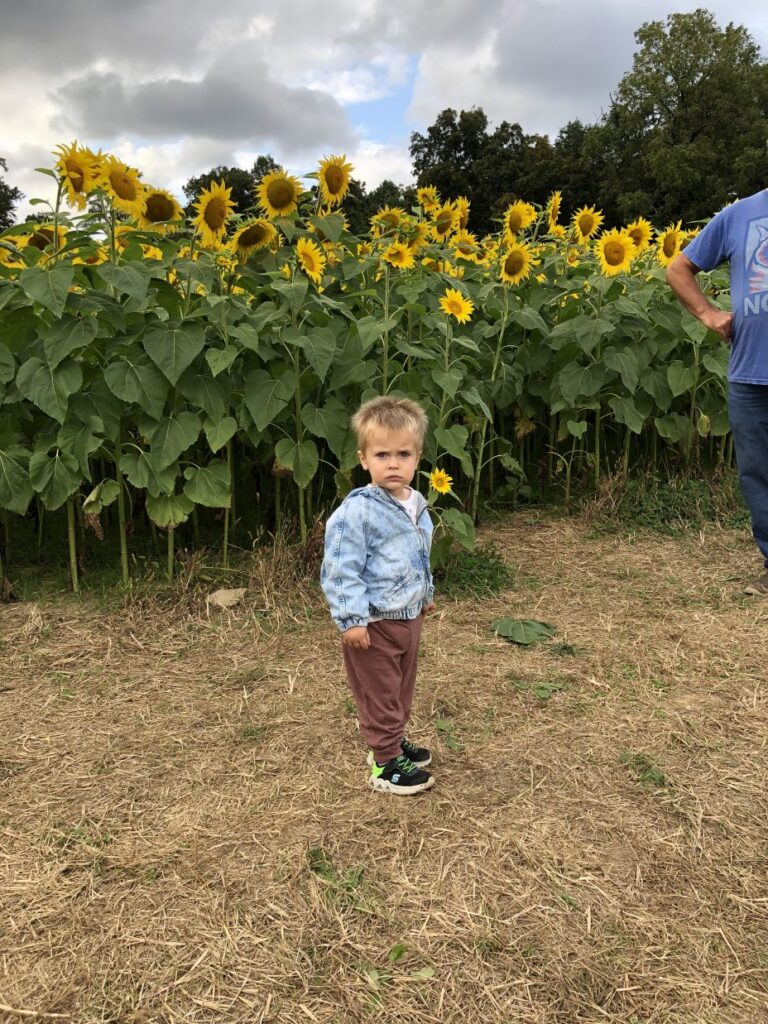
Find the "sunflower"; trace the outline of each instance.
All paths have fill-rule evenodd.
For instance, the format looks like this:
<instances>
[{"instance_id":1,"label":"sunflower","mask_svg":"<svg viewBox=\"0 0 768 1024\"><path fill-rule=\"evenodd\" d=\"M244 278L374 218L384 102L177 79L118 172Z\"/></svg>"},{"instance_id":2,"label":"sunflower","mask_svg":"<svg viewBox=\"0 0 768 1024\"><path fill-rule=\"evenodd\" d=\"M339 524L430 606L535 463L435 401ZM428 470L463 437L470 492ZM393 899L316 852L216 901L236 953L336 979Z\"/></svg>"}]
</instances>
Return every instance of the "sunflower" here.
<instances>
[{"instance_id":1,"label":"sunflower","mask_svg":"<svg viewBox=\"0 0 768 1024\"><path fill-rule=\"evenodd\" d=\"M319 284L326 264L326 258L319 246L306 237L300 237L297 243L297 253L300 267L314 283Z\"/></svg>"},{"instance_id":2,"label":"sunflower","mask_svg":"<svg viewBox=\"0 0 768 1024\"><path fill-rule=\"evenodd\" d=\"M467 298L459 290L448 288L438 302L443 312L454 317L460 323L466 323L470 318L475 308L473 302Z\"/></svg>"},{"instance_id":3,"label":"sunflower","mask_svg":"<svg viewBox=\"0 0 768 1024\"><path fill-rule=\"evenodd\" d=\"M324 202L329 206L337 205L342 202L349 188L350 180L350 173L353 169L352 164L346 162L346 155L334 155L325 158L321 161L318 174L321 194Z\"/></svg>"},{"instance_id":4,"label":"sunflower","mask_svg":"<svg viewBox=\"0 0 768 1024\"><path fill-rule=\"evenodd\" d=\"M445 240L457 229L459 217L459 212L453 203L444 203L443 205L436 208L431 212L431 225L430 229L432 237L435 241L440 242Z\"/></svg>"},{"instance_id":5,"label":"sunflower","mask_svg":"<svg viewBox=\"0 0 768 1024\"><path fill-rule=\"evenodd\" d=\"M533 252L530 246L523 242L512 241L508 243L501 256L501 281L515 285L530 276L532 268L540 262L534 258Z\"/></svg>"},{"instance_id":6,"label":"sunflower","mask_svg":"<svg viewBox=\"0 0 768 1024\"><path fill-rule=\"evenodd\" d=\"M558 190L553 191L548 200L546 209L550 228L558 223L562 202L562 193Z\"/></svg>"},{"instance_id":7,"label":"sunflower","mask_svg":"<svg viewBox=\"0 0 768 1024\"><path fill-rule=\"evenodd\" d=\"M470 208L470 202L466 197L460 196L454 201L454 206L458 215L458 229L462 230L466 229L468 223Z\"/></svg>"},{"instance_id":8,"label":"sunflower","mask_svg":"<svg viewBox=\"0 0 768 1024\"><path fill-rule=\"evenodd\" d=\"M78 146L76 140L68 146L59 145L53 154L58 157L55 168L59 175L61 183L66 187L67 201L70 206L84 209L86 204L86 196L98 186L100 177L99 160L90 149Z\"/></svg>"},{"instance_id":9,"label":"sunflower","mask_svg":"<svg viewBox=\"0 0 768 1024\"><path fill-rule=\"evenodd\" d=\"M641 217L639 217L628 225L625 229L632 239L635 246L635 256L643 252L649 247L653 232L653 228L649 221Z\"/></svg>"},{"instance_id":10,"label":"sunflower","mask_svg":"<svg viewBox=\"0 0 768 1024\"><path fill-rule=\"evenodd\" d=\"M62 226L58 225L55 232L53 224L41 224L36 227L23 243L25 247L33 247L45 252L49 247L54 246L56 250L63 248L67 233L66 229ZM20 240L19 244L20 248L22 244Z\"/></svg>"},{"instance_id":11,"label":"sunflower","mask_svg":"<svg viewBox=\"0 0 768 1024\"><path fill-rule=\"evenodd\" d=\"M394 267L405 270L413 268L415 264L414 254L411 248L400 242L393 242L382 255L382 259Z\"/></svg>"},{"instance_id":12,"label":"sunflower","mask_svg":"<svg viewBox=\"0 0 768 1024\"><path fill-rule=\"evenodd\" d=\"M701 231L701 226L696 226L698 227L692 229L684 231L683 248L685 248L688 244L688 243L698 236Z\"/></svg>"},{"instance_id":13,"label":"sunflower","mask_svg":"<svg viewBox=\"0 0 768 1024\"><path fill-rule=\"evenodd\" d=\"M371 256L373 252L373 248L370 242L365 242L361 243L358 243L356 247L356 251L359 258L365 259Z\"/></svg>"},{"instance_id":14,"label":"sunflower","mask_svg":"<svg viewBox=\"0 0 768 1024\"><path fill-rule=\"evenodd\" d=\"M201 235L202 247L216 249L222 244L226 231L227 222L236 204L230 199L232 188L226 186L223 179L220 183L212 182L209 188L204 190L194 205L197 215L193 221L194 228Z\"/></svg>"},{"instance_id":15,"label":"sunflower","mask_svg":"<svg viewBox=\"0 0 768 1024\"><path fill-rule=\"evenodd\" d=\"M383 235L392 234L398 231L406 215L404 209L397 207L390 207L387 204L376 212L371 218L371 226Z\"/></svg>"},{"instance_id":16,"label":"sunflower","mask_svg":"<svg viewBox=\"0 0 768 1024\"><path fill-rule=\"evenodd\" d=\"M453 250L455 257L464 259L470 262L478 263L481 255L481 248L478 242L476 235L461 228L451 239L450 244Z\"/></svg>"},{"instance_id":17,"label":"sunflower","mask_svg":"<svg viewBox=\"0 0 768 1024\"><path fill-rule=\"evenodd\" d=\"M417 201L424 211L429 212L440 205L440 199L436 187L432 186L425 186L417 190Z\"/></svg>"},{"instance_id":18,"label":"sunflower","mask_svg":"<svg viewBox=\"0 0 768 1024\"><path fill-rule=\"evenodd\" d=\"M439 494L446 494L451 492L451 487L454 479L443 470L439 469L434 469L429 478L430 488Z\"/></svg>"},{"instance_id":19,"label":"sunflower","mask_svg":"<svg viewBox=\"0 0 768 1024\"><path fill-rule=\"evenodd\" d=\"M521 200L517 200L509 206L505 212L503 220L503 225L505 233L508 238L513 238L519 233L525 230L536 218L536 211L532 205Z\"/></svg>"},{"instance_id":20,"label":"sunflower","mask_svg":"<svg viewBox=\"0 0 768 1024\"><path fill-rule=\"evenodd\" d=\"M548 226L550 235L554 238L559 239L565 238L566 234L566 229L562 225L554 223L550 221Z\"/></svg>"},{"instance_id":21,"label":"sunflower","mask_svg":"<svg viewBox=\"0 0 768 1024\"><path fill-rule=\"evenodd\" d=\"M243 259L252 253L269 246L277 237L277 230L266 218L254 218L242 224L232 237L229 243L239 258Z\"/></svg>"},{"instance_id":22,"label":"sunflower","mask_svg":"<svg viewBox=\"0 0 768 1024\"><path fill-rule=\"evenodd\" d=\"M86 255L82 254L79 250L73 257L72 262L76 265L99 265L109 260L109 252L105 246L96 246L85 249Z\"/></svg>"},{"instance_id":23,"label":"sunflower","mask_svg":"<svg viewBox=\"0 0 768 1024\"><path fill-rule=\"evenodd\" d=\"M572 223L579 242L584 243L596 233L604 219L602 212L596 210L592 207L584 206L573 215Z\"/></svg>"},{"instance_id":24,"label":"sunflower","mask_svg":"<svg viewBox=\"0 0 768 1024\"><path fill-rule=\"evenodd\" d=\"M140 180L140 173L112 155L108 155L101 158L100 162L101 174L101 185L110 199L114 209L127 214L134 219L140 217L143 209L144 193L144 186Z\"/></svg>"},{"instance_id":25,"label":"sunflower","mask_svg":"<svg viewBox=\"0 0 768 1024\"><path fill-rule=\"evenodd\" d=\"M302 184L298 179L288 174L281 168L263 176L256 190L258 203L265 211L267 216L270 220L293 213L297 208L299 198L304 191Z\"/></svg>"},{"instance_id":26,"label":"sunflower","mask_svg":"<svg viewBox=\"0 0 768 1024\"><path fill-rule=\"evenodd\" d=\"M599 261L603 274L607 276L614 276L628 270L637 251L634 241L627 231L614 229L603 233L596 242L594 246L594 251Z\"/></svg>"},{"instance_id":27,"label":"sunflower","mask_svg":"<svg viewBox=\"0 0 768 1024\"><path fill-rule=\"evenodd\" d=\"M657 250L657 259L662 266L668 266L676 257L681 251L685 233L681 228L681 221L676 222L678 223L669 226L663 231L657 234L656 240Z\"/></svg>"},{"instance_id":28,"label":"sunflower","mask_svg":"<svg viewBox=\"0 0 768 1024\"><path fill-rule=\"evenodd\" d=\"M138 228L145 230L153 231L163 234L174 231L181 226L184 216L182 208L175 198L166 190L146 185L145 189L143 207L138 219Z\"/></svg>"},{"instance_id":29,"label":"sunflower","mask_svg":"<svg viewBox=\"0 0 768 1024\"><path fill-rule=\"evenodd\" d=\"M429 243L430 227L425 221L420 221L409 225L406 235L406 243L411 250L415 253L426 247Z\"/></svg>"}]
</instances>

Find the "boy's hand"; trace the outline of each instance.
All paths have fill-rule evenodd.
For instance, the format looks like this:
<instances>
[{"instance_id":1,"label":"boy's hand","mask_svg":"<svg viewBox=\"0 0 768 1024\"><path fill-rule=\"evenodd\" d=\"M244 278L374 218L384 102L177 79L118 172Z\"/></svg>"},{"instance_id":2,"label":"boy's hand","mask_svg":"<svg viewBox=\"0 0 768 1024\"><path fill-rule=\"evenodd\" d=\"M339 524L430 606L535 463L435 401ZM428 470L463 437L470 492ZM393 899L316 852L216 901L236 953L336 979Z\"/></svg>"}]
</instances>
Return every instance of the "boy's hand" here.
<instances>
[{"instance_id":1,"label":"boy's hand","mask_svg":"<svg viewBox=\"0 0 768 1024\"><path fill-rule=\"evenodd\" d=\"M422 609L421 614L426 615L436 610L436 604L433 600L426 605Z\"/></svg>"},{"instance_id":2,"label":"boy's hand","mask_svg":"<svg viewBox=\"0 0 768 1024\"><path fill-rule=\"evenodd\" d=\"M367 627L362 626L352 627L342 633L342 641L344 645L360 649L368 649L370 646L370 639Z\"/></svg>"}]
</instances>

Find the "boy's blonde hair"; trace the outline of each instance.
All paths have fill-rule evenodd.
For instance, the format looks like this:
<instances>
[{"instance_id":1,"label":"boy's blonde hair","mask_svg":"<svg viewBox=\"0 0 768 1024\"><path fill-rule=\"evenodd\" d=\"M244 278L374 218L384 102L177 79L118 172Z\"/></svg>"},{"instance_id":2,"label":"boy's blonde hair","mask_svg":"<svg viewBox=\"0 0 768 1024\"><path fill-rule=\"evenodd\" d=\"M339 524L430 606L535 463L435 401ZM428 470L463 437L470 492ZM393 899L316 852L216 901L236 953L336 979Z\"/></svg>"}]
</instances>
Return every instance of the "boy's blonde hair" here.
<instances>
[{"instance_id":1,"label":"boy's blonde hair","mask_svg":"<svg viewBox=\"0 0 768 1024\"><path fill-rule=\"evenodd\" d=\"M409 399L380 396L363 404L352 417L351 425L356 435L359 450L364 451L372 431L378 428L390 431L409 431L416 437L419 449L422 450L428 425L428 419L425 412L419 404Z\"/></svg>"}]
</instances>

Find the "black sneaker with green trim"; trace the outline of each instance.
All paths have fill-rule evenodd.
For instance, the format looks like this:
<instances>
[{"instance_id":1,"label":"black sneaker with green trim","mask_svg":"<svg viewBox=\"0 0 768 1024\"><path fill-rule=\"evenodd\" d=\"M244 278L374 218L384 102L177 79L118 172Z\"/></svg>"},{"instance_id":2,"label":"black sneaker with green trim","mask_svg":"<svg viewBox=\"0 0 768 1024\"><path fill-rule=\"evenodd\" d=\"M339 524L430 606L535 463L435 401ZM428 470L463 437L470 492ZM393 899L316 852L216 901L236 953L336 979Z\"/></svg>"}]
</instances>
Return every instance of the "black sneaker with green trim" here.
<instances>
[{"instance_id":1,"label":"black sneaker with green trim","mask_svg":"<svg viewBox=\"0 0 768 1024\"><path fill-rule=\"evenodd\" d=\"M375 791L407 796L414 795L431 787L434 781L432 776L418 767L404 755L399 755L382 765L373 761L368 784Z\"/></svg>"},{"instance_id":2,"label":"black sneaker with green trim","mask_svg":"<svg viewBox=\"0 0 768 1024\"><path fill-rule=\"evenodd\" d=\"M430 751L426 748L420 747L410 742L406 737L401 742L401 747L403 754L419 768L423 768L431 764L432 759Z\"/></svg>"}]
</instances>

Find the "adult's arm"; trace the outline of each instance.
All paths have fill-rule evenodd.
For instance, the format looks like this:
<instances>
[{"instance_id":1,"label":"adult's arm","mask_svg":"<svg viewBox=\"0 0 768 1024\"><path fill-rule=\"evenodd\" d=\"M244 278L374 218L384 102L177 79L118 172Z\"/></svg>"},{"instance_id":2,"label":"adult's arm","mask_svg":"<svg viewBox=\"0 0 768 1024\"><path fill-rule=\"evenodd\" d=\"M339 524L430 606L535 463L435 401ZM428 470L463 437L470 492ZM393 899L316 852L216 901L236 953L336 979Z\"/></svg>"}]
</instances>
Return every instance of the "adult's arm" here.
<instances>
[{"instance_id":1,"label":"adult's arm","mask_svg":"<svg viewBox=\"0 0 768 1024\"><path fill-rule=\"evenodd\" d=\"M733 313L720 309L712 304L701 289L696 279L700 269L682 252L673 261L667 270L666 279L680 303L709 329L715 331L728 343L731 339Z\"/></svg>"}]
</instances>

